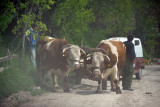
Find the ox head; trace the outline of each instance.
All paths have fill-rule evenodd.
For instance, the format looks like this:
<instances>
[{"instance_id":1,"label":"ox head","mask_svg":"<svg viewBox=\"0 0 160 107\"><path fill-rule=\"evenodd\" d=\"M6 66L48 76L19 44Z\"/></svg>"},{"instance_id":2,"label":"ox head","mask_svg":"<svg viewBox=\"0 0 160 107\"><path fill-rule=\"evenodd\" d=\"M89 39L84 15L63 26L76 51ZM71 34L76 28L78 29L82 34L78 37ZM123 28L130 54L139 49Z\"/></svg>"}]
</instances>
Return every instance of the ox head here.
<instances>
[{"instance_id":1,"label":"ox head","mask_svg":"<svg viewBox=\"0 0 160 107\"><path fill-rule=\"evenodd\" d=\"M79 47L75 45L69 44L65 45L62 49L63 49L62 52L63 52L63 56L67 56L67 62L70 68L70 69L74 70L79 68L80 66L80 58L82 54L86 54L84 50Z\"/></svg>"},{"instance_id":2,"label":"ox head","mask_svg":"<svg viewBox=\"0 0 160 107\"><path fill-rule=\"evenodd\" d=\"M110 60L109 56L108 58L108 53L104 50L100 48L95 48L97 49L92 49L90 50L95 52L94 53L87 56L87 57L91 57L92 61L93 73L96 77L99 77L101 74L101 70L103 69L103 65L107 63L103 63L105 62L109 62Z\"/></svg>"}]
</instances>

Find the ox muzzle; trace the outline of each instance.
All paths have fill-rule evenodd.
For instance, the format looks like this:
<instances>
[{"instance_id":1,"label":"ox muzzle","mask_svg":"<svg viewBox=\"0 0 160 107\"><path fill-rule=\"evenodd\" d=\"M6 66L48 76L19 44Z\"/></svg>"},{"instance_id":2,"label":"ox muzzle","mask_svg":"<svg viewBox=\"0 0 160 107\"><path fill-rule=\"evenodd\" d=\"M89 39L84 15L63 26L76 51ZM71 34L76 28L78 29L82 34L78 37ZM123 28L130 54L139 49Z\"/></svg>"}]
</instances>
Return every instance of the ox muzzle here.
<instances>
[{"instance_id":1,"label":"ox muzzle","mask_svg":"<svg viewBox=\"0 0 160 107\"><path fill-rule=\"evenodd\" d=\"M77 59L73 60L73 59L68 58L68 61L72 64L71 68L72 66L72 70L75 70L80 68L80 61Z\"/></svg>"},{"instance_id":2,"label":"ox muzzle","mask_svg":"<svg viewBox=\"0 0 160 107\"><path fill-rule=\"evenodd\" d=\"M101 75L100 67L93 67L93 73L95 76L96 77L100 77Z\"/></svg>"},{"instance_id":3,"label":"ox muzzle","mask_svg":"<svg viewBox=\"0 0 160 107\"><path fill-rule=\"evenodd\" d=\"M74 69L79 69L80 67L80 62L77 60L75 60L72 65L73 69L76 70Z\"/></svg>"}]
</instances>

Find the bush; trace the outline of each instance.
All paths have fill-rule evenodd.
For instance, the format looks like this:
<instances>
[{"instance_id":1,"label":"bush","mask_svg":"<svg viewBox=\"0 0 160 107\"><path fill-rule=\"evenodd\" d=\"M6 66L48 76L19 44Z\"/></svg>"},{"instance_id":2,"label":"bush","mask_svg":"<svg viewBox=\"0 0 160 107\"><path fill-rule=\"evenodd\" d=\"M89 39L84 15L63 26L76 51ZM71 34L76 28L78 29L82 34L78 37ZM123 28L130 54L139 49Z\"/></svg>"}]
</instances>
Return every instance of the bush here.
<instances>
[{"instance_id":1,"label":"bush","mask_svg":"<svg viewBox=\"0 0 160 107\"><path fill-rule=\"evenodd\" d=\"M5 70L2 72L0 72L0 99L6 97L7 97L13 93L17 92L21 90L22 91L27 91L31 89L32 86L33 88L34 83L33 78L31 74L34 74L29 70L27 70L21 69L19 65L20 65L20 58L15 58L17 59L12 60L9 65L9 69ZM3 66L7 66L4 62ZM35 73L35 71L31 71Z\"/></svg>"}]
</instances>

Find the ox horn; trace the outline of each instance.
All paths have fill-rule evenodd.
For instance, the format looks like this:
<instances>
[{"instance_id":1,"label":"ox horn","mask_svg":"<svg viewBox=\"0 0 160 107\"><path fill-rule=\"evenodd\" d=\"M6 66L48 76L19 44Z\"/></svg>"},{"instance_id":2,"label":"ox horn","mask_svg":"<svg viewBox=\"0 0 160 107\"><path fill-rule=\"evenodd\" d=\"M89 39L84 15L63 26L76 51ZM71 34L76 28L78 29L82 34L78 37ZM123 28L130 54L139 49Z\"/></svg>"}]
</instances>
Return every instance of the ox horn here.
<instances>
[{"instance_id":1,"label":"ox horn","mask_svg":"<svg viewBox=\"0 0 160 107\"><path fill-rule=\"evenodd\" d=\"M87 57L88 59L88 57L92 57L94 55L92 54L88 54Z\"/></svg>"},{"instance_id":2,"label":"ox horn","mask_svg":"<svg viewBox=\"0 0 160 107\"><path fill-rule=\"evenodd\" d=\"M68 50L71 45L72 47L72 44L68 44L62 47L62 51L64 54L66 50L67 51Z\"/></svg>"},{"instance_id":3,"label":"ox horn","mask_svg":"<svg viewBox=\"0 0 160 107\"><path fill-rule=\"evenodd\" d=\"M86 52L88 52L90 48L86 47L87 46L82 46L81 49L82 49Z\"/></svg>"},{"instance_id":4,"label":"ox horn","mask_svg":"<svg viewBox=\"0 0 160 107\"><path fill-rule=\"evenodd\" d=\"M108 55L108 52L101 48L90 48L89 51L96 52L101 52L106 55Z\"/></svg>"},{"instance_id":5,"label":"ox horn","mask_svg":"<svg viewBox=\"0 0 160 107\"><path fill-rule=\"evenodd\" d=\"M104 58L108 63L110 60L110 58L106 55L104 53Z\"/></svg>"},{"instance_id":6,"label":"ox horn","mask_svg":"<svg viewBox=\"0 0 160 107\"><path fill-rule=\"evenodd\" d=\"M79 48L81 53L86 55L86 52L81 48Z\"/></svg>"}]
</instances>

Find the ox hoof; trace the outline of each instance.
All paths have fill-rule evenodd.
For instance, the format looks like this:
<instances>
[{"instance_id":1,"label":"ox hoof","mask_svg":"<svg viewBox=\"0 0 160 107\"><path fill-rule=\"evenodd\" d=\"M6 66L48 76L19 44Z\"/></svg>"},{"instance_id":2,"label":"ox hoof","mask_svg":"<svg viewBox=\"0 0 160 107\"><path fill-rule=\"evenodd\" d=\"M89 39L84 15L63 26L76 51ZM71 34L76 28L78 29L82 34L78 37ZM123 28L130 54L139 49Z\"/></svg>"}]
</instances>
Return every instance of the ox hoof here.
<instances>
[{"instance_id":1,"label":"ox hoof","mask_svg":"<svg viewBox=\"0 0 160 107\"><path fill-rule=\"evenodd\" d=\"M58 89L59 87L57 83L55 86L54 84L54 88Z\"/></svg>"},{"instance_id":2,"label":"ox hoof","mask_svg":"<svg viewBox=\"0 0 160 107\"><path fill-rule=\"evenodd\" d=\"M120 90L116 90L116 94L121 94L123 92Z\"/></svg>"},{"instance_id":3,"label":"ox hoof","mask_svg":"<svg viewBox=\"0 0 160 107\"><path fill-rule=\"evenodd\" d=\"M70 92L70 89L68 87L67 89L63 89L64 92Z\"/></svg>"},{"instance_id":4,"label":"ox hoof","mask_svg":"<svg viewBox=\"0 0 160 107\"><path fill-rule=\"evenodd\" d=\"M106 87L102 87L102 90L107 90L107 88Z\"/></svg>"},{"instance_id":5,"label":"ox hoof","mask_svg":"<svg viewBox=\"0 0 160 107\"><path fill-rule=\"evenodd\" d=\"M116 92L117 90L113 88L111 88L112 93L113 92Z\"/></svg>"},{"instance_id":6,"label":"ox hoof","mask_svg":"<svg viewBox=\"0 0 160 107\"><path fill-rule=\"evenodd\" d=\"M98 89L97 88L96 93L100 93L102 92Z\"/></svg>"}]
</instances>

